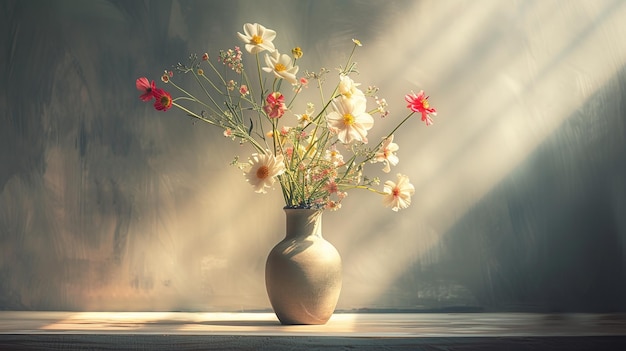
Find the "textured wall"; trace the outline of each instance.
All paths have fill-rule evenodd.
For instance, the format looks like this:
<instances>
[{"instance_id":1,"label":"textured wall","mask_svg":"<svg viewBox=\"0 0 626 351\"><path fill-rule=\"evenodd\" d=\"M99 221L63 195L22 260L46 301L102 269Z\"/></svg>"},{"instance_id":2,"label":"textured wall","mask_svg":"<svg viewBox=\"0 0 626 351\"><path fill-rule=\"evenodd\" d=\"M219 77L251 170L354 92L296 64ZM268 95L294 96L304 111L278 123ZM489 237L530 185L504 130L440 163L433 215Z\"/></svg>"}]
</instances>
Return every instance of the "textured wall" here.
<instances>
[{"instance_id":1,"label":"textured wall","mask_svg":"<svg viewBox=\"0 0 626 351\"><path fill-rule=\"evenodd\" d=\"M158 112L139 100L133 81L140 76L156 77L191 53L212 53L238 44L235 34L244 22L258 22L278 31L278 48L303 47L307 69L341 65L354 37L366 44L359 52L360 83L377 85L391 106L391 116L375 123L388 127L405 115L403 94L425 88L439 112L435 125L427 128L416 120L395 137L400 146L398 171L409 174L417 191L411 208L395 213L383 208L375 195L351 193L340 211L324 214L324 236L336 245L344 259L344 287L339 309L370 308L426 309L475 308L486 310L560 311L626 311L626 46L626 5L621 1L400 1L69 1L0 1L0 310L253 310L270 308L263 285L264 261L269 250L285 233L280 193L254 194L238 170L228 165L236 154L244 158L251 152L222 138L221 131L186 120L178 111Z\"/></svg>"}]
</instances>

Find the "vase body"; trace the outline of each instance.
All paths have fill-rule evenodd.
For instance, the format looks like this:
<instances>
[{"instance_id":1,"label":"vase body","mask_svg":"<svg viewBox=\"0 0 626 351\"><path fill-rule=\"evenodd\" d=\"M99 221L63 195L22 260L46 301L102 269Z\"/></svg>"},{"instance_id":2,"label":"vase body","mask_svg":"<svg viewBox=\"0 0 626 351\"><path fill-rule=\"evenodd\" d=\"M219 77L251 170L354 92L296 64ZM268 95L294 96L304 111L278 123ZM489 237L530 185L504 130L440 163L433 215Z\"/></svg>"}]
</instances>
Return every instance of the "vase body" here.
<instances>
[{"instance_id":1,"label":"vase body","mask_svg":"<svg viewBox=\"0 0 626 351\"><path fill-rule=\"evenodd\" d=\"M335 309L340 294L342 281L341 270L341 258L336 248L322 237L322 211L307 209L286 209L286 237L272 249L267 259L265 276L267 293L275 313L282 324L325 324L332 315Z\"/></svg>"}]
</instances>

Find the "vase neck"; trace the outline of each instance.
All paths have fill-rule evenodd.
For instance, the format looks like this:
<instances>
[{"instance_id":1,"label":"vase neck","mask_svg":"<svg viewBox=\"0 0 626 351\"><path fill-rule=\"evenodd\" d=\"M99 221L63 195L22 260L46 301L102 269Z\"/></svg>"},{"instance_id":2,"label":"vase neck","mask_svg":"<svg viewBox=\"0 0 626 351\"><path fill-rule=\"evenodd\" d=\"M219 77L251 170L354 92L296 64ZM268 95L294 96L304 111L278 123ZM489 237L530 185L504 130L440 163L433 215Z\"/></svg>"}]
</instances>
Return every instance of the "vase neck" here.
<instances>
[{"instance_id":1,"label":"vase neck","mask_svg":"<svg viewBox=\"0 0 626 351\"><path fill-rule=\"evenodd\" d=\"M322 227L322 211L310 209L293 209L285 208L286 220L286 238L291 238L301 236L308 236L313 235L322 237L321 225Z\"/></svg>"}]
</instances>

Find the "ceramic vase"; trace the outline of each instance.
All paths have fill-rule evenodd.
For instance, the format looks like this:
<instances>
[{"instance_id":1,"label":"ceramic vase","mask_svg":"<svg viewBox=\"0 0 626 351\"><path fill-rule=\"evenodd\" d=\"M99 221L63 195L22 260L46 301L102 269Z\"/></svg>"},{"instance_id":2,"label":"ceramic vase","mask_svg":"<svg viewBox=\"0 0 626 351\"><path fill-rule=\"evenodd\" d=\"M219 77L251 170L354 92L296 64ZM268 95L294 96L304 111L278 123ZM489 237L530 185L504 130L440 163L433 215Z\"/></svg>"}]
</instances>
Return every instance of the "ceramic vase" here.
<instances>
[{"instance_id":1,"label":"ceramic vase","mask_svg":"<svg viewBox=\"0 0 626 351\"><path fill-rule=\"evenodd\" d=\"M335 247L322 237L322 217L323 211L310 209L295 209L285 208L286 220L286 237L272 249L267 259L265 276L267 293L274 311L279 320L283 324L299 324L314 325L325 324L333 314L341 291L342 279L341 257Z\"/></svg>"}]
</instances>

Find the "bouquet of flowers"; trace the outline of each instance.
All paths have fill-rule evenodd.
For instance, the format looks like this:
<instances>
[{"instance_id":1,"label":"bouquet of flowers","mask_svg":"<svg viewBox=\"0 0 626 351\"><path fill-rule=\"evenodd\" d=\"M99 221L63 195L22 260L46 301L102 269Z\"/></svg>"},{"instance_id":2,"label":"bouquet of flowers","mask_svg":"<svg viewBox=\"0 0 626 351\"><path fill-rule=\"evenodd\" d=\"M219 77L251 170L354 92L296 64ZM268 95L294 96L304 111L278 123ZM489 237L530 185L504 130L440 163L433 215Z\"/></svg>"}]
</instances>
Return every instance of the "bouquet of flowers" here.
<instances>
[{"instance_id":1,"label":"bouquet of flowers","mask_svg":"<svg viewBox=\"0 0 626 351\"><path fill-rule=\"evenodd\" d=\"M397 180L387 180L380 191L376 188L381 184L377 177L369 178L363 173L367 164L382 163L385 174L398 164L398 146L394 141L394 132L416 113L421 114L421 120L430 125L437 111L429 105L428 98L422 91L405 95L409 113L396 127L372 147L367 138L368 132L374 125L373 115L377 114L384 118L389 114L386 100L376 96L378 88L371 86L364 90L350 76L357 72L353 57L361 42L353 38L352 50L344 66L340 66L332 84L327 79L330 70L302 71L297 64L304 54L299 46L291 50L291 55L279 52L273 44L276 32L261 25L246 23L238 36L254 64L251 71L240 47L220 51L214 62L213 57L206 53L201 56L191 55L187 64L177 64L173 70L166 70L160 79L179 94L175 97L145 77L136 80L136 88L141 91L140 99L147 102L154 100L156 110L166 111L173 107L180 109L188 116L223 129L225 137L251 146L253 150L247 162L242 162L236 157L232 164L243 170L247 180L257 193L264 193L278 181L284 197L286 208L339 209L349 189L365 189L382 196L383 204L395 211L409 206L415 189L406 175L397 174ZM317 84L320 102L305 101L305 105L296 105L302 92L314 80ZM175 82L174 72L192 76L200 94L195 94ZM377 104L372 110L367 108L368 98ZM331 84L331 89L326 92L324 84Z\"/></svg>"}]
</instances>

